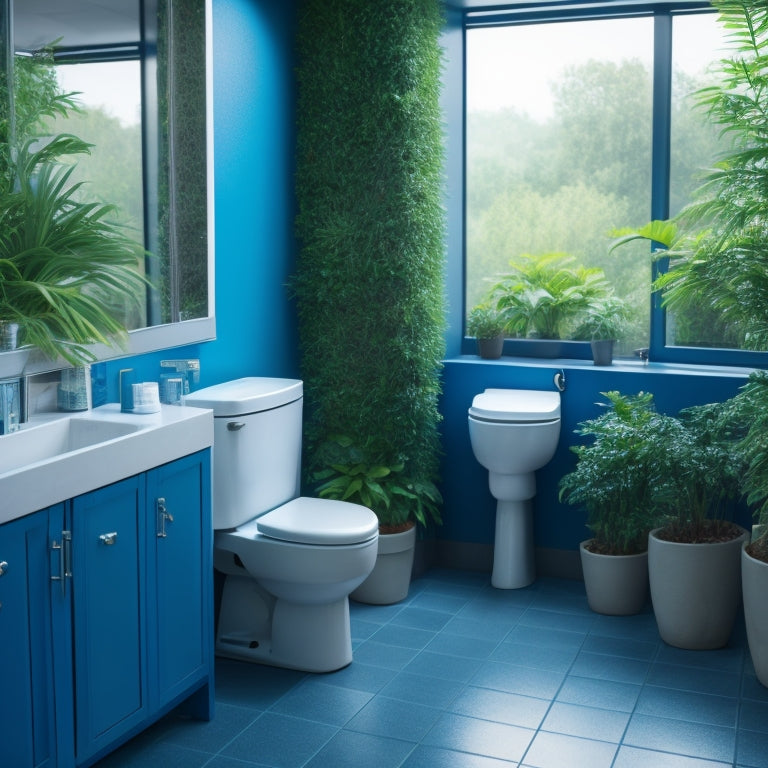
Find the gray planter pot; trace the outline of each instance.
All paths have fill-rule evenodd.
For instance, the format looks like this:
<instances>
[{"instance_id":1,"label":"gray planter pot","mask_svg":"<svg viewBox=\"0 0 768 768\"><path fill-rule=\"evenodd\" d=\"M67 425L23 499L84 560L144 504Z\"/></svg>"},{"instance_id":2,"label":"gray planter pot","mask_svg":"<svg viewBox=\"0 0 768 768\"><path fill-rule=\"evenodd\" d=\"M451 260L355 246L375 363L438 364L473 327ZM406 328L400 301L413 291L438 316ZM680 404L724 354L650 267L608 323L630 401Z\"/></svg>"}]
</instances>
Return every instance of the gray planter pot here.
<instances>
[{"instance_id":1,"label":"gray planter pot","mask_svg":"<svg viewBox=\"0 0 768 768\"><path fill-rule=\"evenodd\" d=\"M17 347L19 326L17 323L11 323L3 321L0 321L0 351L6 351L15 350Z\"/></svg>"},{"instance_id":2,"label":"gray planter pot","mask_svg":"<svg viewBox=\"0 0 768 768\"><path fill-rule=\"evenodd\" d=\"M484 359L497 359L501 357L503 351L504 339L504 335L491 338L477 338L477 346L479 356Z\"/></svg>"},{"instance_id":3,"label":"gray planter pot","mask_svg":"<svg viewBox=\"0 0 768 768\"><path fill-rule=\"evenodd\" d=\"M768 686L768 564L752 557L746 552L746 542L743 546L741 558L743 596L746 628L749 648L757 678L764 686Z\"/></svg>"},{"instance_id":4,"label":"gray planter pot","mask_svg":"<svg viewBox=\"0 0 768 768\"><path fill-rule=\"evenodd\" d=\"M415 525L406 531L399 533L379 535L377 560L373 570L361 585L351 593L350 598L358 602L381 605L386 605L400 602L408 596L415 550L416 530Z\"/></svg>"},{"instance_id":5,"label":"gray planter pot","mask_svg":"<svg viewBox=\"0 0 768 768\"><path fill-rule=\"evenodd\" d=\"M747 536L746 531L738 538L723 543L690 544L663 541L655 536L658 528L649 534L648 562L651 599L660 635L665 642L672 646L694 650L716 649L726 645L730 637L741 598L741 578L740 553Z\"/></svg>"},{"instance_id":6,"label":"gray planter pot","mask_svg":"<svg viewBox=\"0 0 768 768\"><path fill-rule=\"evenodd\" d=\"M586 548L591 539L580 543L581 564L589 608L599 614L616 615L631 615L640 612L648 602L648 557L647 552L631 555L604 555L591 552Z\"/></svg>"},{"instance_id":7,"label":"gray planter pot","mask_svg":"<svg viewBox=\"0 0 768 768\"><path fill-rule=\"evenodd\" d=\"M591 348L594 365L601 366L608 366L612 365L613 357L614 340L595 340L591 341Z\"/></svg>"}]
</instances>

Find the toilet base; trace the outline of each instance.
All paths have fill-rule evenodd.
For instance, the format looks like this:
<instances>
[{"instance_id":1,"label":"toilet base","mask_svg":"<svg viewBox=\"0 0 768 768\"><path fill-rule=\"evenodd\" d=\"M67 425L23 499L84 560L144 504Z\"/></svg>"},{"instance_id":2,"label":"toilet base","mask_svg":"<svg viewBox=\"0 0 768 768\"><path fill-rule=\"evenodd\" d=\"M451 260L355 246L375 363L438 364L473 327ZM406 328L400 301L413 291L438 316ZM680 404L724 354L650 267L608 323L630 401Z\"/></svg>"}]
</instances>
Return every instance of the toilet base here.
<instances>
[{"instance_id":1,"label":"toilet base","mask_svg":"<svg viewBox=\"0 0 768 768\"><path fill-rule=\"evenodd\" d=\"M299 604L276 598L268 593L253 578L228 575L225 581L219 618L215 649L216 655L309 672L330 672L347 666L352 660L348 597L327 604Z\"/></svg>"},{"instance_id":2,"label":"toilet base","mask_svg":"<svg viewBox=\"0 0 768 768\"><path fill-rule=\"evenodd\" d=\"M522 588L531 584L535 580L532 499L520 501L509 501L501 500L497 502L493 565L491 581L493 587L504 589Z\"/></svg>"}]
</instances>

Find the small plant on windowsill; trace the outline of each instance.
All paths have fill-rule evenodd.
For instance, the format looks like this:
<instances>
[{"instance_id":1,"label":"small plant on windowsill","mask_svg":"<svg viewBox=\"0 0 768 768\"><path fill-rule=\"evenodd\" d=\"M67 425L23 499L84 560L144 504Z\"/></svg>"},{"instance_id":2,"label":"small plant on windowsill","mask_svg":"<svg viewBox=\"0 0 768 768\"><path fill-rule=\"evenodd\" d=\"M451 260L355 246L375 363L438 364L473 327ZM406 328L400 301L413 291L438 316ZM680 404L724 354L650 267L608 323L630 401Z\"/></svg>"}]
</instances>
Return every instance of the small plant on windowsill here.
<instances>
[{"instance_id":1,"label":"small plant on windowsill","mask_svg":"<svg viewBox=\"0 0 768 768\"><path fill-rule=\"evenodd\" d=\"M592 300L584 312L579 325L574 334L574 339L590 341L595 365L609 365L612 361L614 344L626 334L630 322L631 312L625 301L614 295L603 297L598 297Z\"/></svg>"},{"instance_id":2,"label":"small plant on windowsill","mask_svg":"<svg viewBox=\"0 0 768 768\"><path fill-rule=\"evenodd\" d=\"M476 337L479 356L486 359L495 359L500 357L502 353L505 334L505 322L502 314L490 304L483 303L476 306L470 311L467 322L467 334Z\"/></svg>"},{"instance_id":3,"label":"small plant on windowsill","mask_svg":"<svg viewBox=\"0 0 768 768\"><path fill-rule=\"evenodd\" d=\"M587 268L577 264L574 256L564 253L549 253L537 256L526 254L512 261L510 265L511 269L490 290L490 300L502 314L507 328L511 335L519 338L562 339L571 337L578 326L581 317L593 302L611 296L611 288L601 268Z\"/></svg>"}]
</instances>

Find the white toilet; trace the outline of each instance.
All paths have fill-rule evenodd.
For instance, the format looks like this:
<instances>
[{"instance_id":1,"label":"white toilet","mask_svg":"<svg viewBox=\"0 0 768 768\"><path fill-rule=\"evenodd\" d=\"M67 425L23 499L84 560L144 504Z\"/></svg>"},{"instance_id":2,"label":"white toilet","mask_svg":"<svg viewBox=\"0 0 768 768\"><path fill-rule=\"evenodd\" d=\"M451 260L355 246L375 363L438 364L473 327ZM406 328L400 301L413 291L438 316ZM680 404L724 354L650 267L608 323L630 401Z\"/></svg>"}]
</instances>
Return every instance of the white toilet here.
<instances>
[{"instance_id":1,"label":"white toilet","mask_svg":"<svg viewBox=\"0 0 768 768\"><path fill-rule=\"evenodd\" d=\"M217 630L216 651L219 655L312 672L326 672L341 668L352 662L348 596L374 568L378 544L378 519L367 507L334 500L299 497L302 430L303 385L300 380L272 378L244 378L199 390L186 397L186 405L214 410L213 483L214 566L226 575Z\"/></svg>"},{"instance_id":2,"label":"white toilet","mask_svg":"<svg viewBox=\"0 0 768 768\"><path fill-rule=\"evenodd\" d=\"M497 500L492 586L506 589L524 587L535 580L533 534L532 500L536 493L535 472L551 460L557 447L560 433L560 393L556 391L536 391L505 389L486 389L483 393L476 395L468 412L469 432L473 452L479 463L489 470L489 484L491 493Z\"/></svg>"}]
</instances>

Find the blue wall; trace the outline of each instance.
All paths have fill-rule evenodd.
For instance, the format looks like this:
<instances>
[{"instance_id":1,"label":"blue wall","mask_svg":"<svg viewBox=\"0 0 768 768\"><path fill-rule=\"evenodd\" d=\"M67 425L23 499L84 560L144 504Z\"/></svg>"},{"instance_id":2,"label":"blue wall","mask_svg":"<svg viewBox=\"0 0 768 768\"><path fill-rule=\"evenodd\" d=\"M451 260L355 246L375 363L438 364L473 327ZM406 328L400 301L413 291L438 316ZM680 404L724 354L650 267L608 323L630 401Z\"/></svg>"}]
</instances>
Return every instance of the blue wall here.
<instances>
[{"instance_id":1,"label":"blue wall","mask_svg":"<svg viewBox=\"0 0 768 768\"><path fill-rule=\"evenodd\" d=\"M108 363L109 399L117 401L117 370L133 366L142 379L157 379L160 359L167 357L200 357L202 386L245 375L297 376L295 316L284 284L294 265L295 245L293 238L293 42L295 23L294 4L276 0L214 0L214 78L217 341ZM659 408L673 414L686 405L726 399L745 381L743 372L618 365L601 370L587 364L566 367L566 390L562 397L562 442L552 462L538 474L535 536L538 547L574 550L586 535L583 515L557 502L557 482L574 464L568 446L575 442L573 431L578 423L597 414L601 392L616 388L624 392L653 391ZM489 545L493 539L495 504L488 490L486 472L472 457L465 417L473 396L487 387L552 389L554 374L563 366L508 360L488 362L472 356L454 357L446 362L442 403L444 440L443 487L445 500L444 525L437 533L438 539ZM448 275L450 337L448 354L458 354L462 318L461 193L452 182L448 203L451 221ZM445 39L449 52L448 73L461 69L461 35L454 24ZM460 136L451 131L448 146L451 178L461 180ZM445 93L444 104L450 125L461 125L461 97L454 91Z\"/></svg>"}]
</instances>

